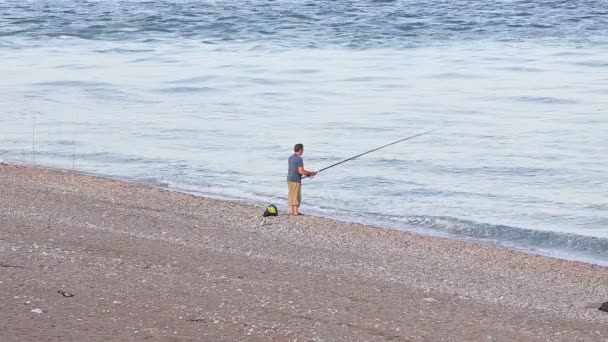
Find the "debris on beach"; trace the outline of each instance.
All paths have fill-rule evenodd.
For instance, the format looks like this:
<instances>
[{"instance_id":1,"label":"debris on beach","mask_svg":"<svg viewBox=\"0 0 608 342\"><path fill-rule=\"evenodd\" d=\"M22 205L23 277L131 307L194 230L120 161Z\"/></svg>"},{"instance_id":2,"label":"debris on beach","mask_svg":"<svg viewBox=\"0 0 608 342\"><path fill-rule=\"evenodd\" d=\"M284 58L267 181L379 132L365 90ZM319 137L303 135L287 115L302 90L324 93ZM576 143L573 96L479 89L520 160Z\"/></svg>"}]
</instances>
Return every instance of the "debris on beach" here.
<instances>
[{"instance_id":1,"label":"debris on beach","mask_svg":"<svg viewBox=\"0 0 608 342\"><path fill-rule=\"evenodd\" d=\"M74 297L74 294L67 292L59 290L58 293L62 295L64 297Z\"/></svg>"},{"instance_id":2,"label":"debris on beach","mask_svg":"<svg viewBox=\"0 0 608 342\"><path fill-rule=\"evenodd\" d=\"M187 321L192 322L205 322L205 319L203 318L196 318L194 319L187 319Z\"/></svg>"},{"instance_id":3,"label":"debris on beach","mask_svg":"<svg viewBox=\"0 0 608 342\"><path fill-rule=\"evenodd\" d=\"M606 302L604 302L599 308L599 310L606 312L608 312L608 301Z\"/></svg>"},{"instance_id":4,"label":"debris on beach","mask_svg":"<svg viewBox=\"0 0 608 342\"><path fill-rule=\"evenodd\" d=\"M39 308L34 308L36 309L32 309L31 312L38 314L42 314L43 312L43 310Z\"/></svg>"}]
</instances>

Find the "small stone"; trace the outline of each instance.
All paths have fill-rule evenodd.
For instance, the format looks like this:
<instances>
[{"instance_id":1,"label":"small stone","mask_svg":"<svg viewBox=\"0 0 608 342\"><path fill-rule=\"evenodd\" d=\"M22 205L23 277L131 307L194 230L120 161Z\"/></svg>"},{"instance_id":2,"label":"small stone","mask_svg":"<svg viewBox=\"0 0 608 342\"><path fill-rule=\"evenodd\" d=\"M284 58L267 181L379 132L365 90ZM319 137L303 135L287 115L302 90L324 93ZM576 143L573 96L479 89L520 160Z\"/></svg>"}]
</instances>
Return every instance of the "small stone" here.
<instances>
[{"instance_id":1,"label":"small stone","mask_svg":"<svg viewBox=\"0 0 608 342\"><path fill-rule=\"evenodd\" d=\"M603 302L599 308L599 310L606 312L608 312L608 302L604 302L604 304Z\"/></svg>"},{"instance_id":2,"label":"small stone","mask_svg":"<svg viewBox=\"0 0 608 342\"><path fill-rule=\"evenodd\" d=\"M122 302L120 301L113 301L113 304L122 304Z\"/></svg>"},{"instance_id":3,"label":"small stone","mask_svg":"<svg viewBox=\"0 0 608 342\"><path fill-rule=\"evenodd\" d=\"M423 298L423 301L428 302L437 302L437 300L433 298L427 297L428 298Z\"/></svg>"},{"instance_id":4,"label":"small stone","mask_svg":"<svg viewBox=\"0 0 608 342\"><path fill-rule=\"evenodd\" d=\"M43 312L43 310L39 308L34 308L36 309L32 309L31 312L38 314L42 314Z\"/></svg>"}]
</instances>

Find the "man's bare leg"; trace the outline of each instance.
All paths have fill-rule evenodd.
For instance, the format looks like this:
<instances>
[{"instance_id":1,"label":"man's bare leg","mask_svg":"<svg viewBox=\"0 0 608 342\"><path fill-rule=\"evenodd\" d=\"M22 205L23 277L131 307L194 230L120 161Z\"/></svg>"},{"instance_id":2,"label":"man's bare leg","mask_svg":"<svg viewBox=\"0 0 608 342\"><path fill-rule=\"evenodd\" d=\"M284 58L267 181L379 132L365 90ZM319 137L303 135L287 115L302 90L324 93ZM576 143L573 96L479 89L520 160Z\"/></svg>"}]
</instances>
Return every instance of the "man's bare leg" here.
<instances>
[{"instance_id":1,"label":"man's bare leg","mask_svg":"<svg viewBox=\"0 0 608 342\"><path fill-rule=\"evenodd\" d=\"M299 206L291 206L292 210L291 211L292 215L299 215Z\"/></svg>"}]
</instances>

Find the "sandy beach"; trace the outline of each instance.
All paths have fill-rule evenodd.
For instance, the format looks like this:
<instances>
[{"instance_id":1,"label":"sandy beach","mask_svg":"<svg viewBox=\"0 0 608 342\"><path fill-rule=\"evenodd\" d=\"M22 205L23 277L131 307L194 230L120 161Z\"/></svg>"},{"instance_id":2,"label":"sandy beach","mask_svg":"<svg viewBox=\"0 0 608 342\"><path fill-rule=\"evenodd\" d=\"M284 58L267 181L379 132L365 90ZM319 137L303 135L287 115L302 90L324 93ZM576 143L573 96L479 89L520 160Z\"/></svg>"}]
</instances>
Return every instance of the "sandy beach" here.
<instances>
[{"instance_id":1,"label":"sandy beach","mask_svg":"<svg viewBox=\"0 0 608 342\"><path fill-rule=\"evenodd\" d=\"M420 236L398 231L333 221L325 218L281 216L262 220L263 208L232 202L218 201L114 180L29 167L4 165L0 167L0 341L436 341L608 341L608 314L597 309L593 303L608 301L608 269L600 266L543 257L486 245Z\"/></svg>"}]
</instances>

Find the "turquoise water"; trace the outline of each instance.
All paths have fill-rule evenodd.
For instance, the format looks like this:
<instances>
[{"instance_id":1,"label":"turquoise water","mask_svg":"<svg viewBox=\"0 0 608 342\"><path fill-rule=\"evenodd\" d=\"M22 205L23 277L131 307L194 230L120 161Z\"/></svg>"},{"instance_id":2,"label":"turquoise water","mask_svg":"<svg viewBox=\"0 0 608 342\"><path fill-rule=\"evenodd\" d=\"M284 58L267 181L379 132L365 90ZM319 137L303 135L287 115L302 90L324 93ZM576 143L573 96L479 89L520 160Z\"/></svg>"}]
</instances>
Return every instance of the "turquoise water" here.
<instances>
[{"instance_id":1,"label":"turquoise water","mask_svg":"<svg viewBox=\"0 0 608 342\"><path fill-rule=\"evenodd\" d=\"M0 5L0 104L0 159L31 164L47 166L111 176L219 198L286 205L286 161L295 142L306 144L305 166L313 170L398 139L448 124L447 128L330 169L304 184L304 211L350 221L369 223L426 234L476 239L551 255L608 264L608 61L608 15L601 1L496 1L412 2L392 1L272 2L190 1L4 2Z\"/></svg>"}]
</instances>

